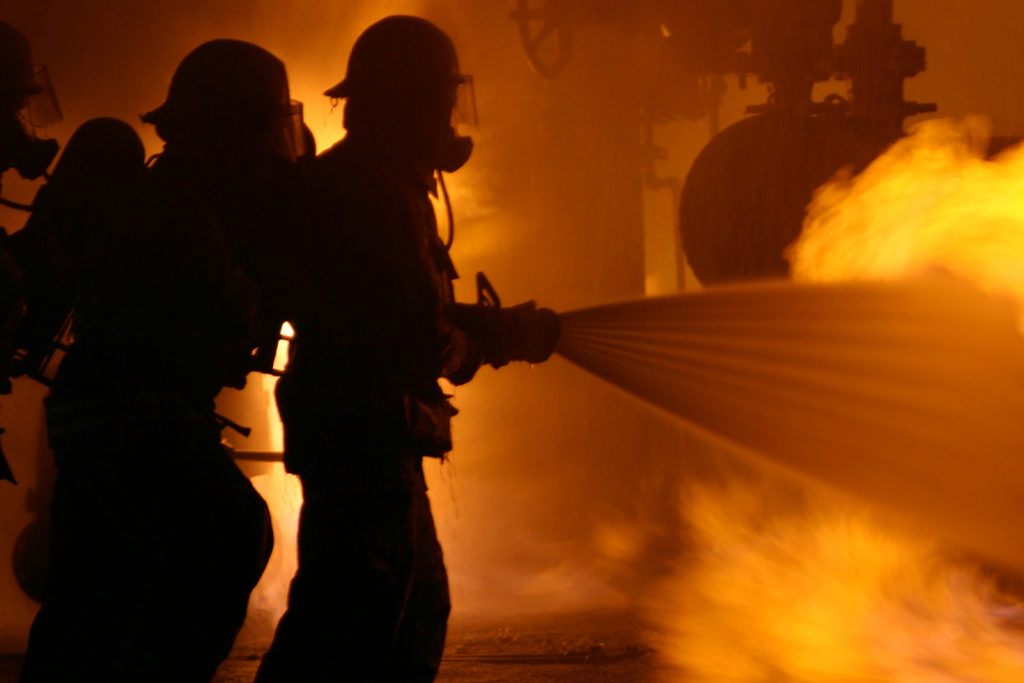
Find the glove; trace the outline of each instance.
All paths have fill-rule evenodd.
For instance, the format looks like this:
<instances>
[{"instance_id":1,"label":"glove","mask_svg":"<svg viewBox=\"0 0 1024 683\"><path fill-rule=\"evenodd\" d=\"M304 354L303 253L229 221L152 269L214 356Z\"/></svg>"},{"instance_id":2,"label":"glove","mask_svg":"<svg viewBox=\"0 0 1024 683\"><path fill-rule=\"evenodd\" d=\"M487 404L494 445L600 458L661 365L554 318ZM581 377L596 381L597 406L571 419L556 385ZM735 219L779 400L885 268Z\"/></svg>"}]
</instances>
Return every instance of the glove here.
<instances>
[{"instance_id":1,"label":"glove","mask_svg":"<svg viewBox=\"0 0 1024 683\"><path fill-rule=\"evenodd\" d=\"M559 337L560 322L556 313L550 309L542 308L538 309L532 300L512 307L498 307L479 304L452 304L449 310L449 318L480 348L484 361L497 369L512 361L542 362L551 356Z\"/></svg>"}]
</instances>

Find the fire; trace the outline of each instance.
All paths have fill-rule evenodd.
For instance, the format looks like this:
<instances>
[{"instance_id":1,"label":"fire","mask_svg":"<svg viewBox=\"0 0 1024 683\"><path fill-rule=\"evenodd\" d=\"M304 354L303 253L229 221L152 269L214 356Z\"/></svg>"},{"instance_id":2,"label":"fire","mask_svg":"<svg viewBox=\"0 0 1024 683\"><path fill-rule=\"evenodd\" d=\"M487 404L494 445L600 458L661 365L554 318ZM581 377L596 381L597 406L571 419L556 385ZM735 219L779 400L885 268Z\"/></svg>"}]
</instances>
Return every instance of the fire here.
<instances>
[{"instance_id":1,"label":"fire","mask_svg":"<svg viewBox=\"0 0 1024 683\"><path fill-rule=\"evenodd\" d=\"M812 281L897 277L929 270L944 270L989 291L1009 295L1019 302L1024 300L1024 146L1016 146L990 161L984 157L989 138L988 123L980 117L969 117L962 121L934 120L922 123L855 178L839 178L821 188L812 201L802 235L789 251L794 279Z\"/></svg>"},{"instance_id":2,"label":"fire","mask_svg":"<svg viewBox=\"0 0 1024 683\"><path fill-rule=\"evenodd\" d=\"M653 611L659 631L657 643L671 672L685 671L687 681L889 681L939 682L1020 680L1024 674L1024 608L1001 595L991 579L973 565L947 557L935 543L887 530L865 511L820 498L808 499L781 486L735 480L725 486L698 485L688 492L687 513L700 554L658 591L658 605Z\"/></svg>"},{"instance_id":3,"label":"fire","mask_svg":"<svg viewBox=\"0 0 1024 683\"><path fill-rule=\"evenodd\" d=\"M297 525L303 498L301 485L297 478L286 473L282 462L270 462L283 453L283 429L273 397L278 377L253 373L247 379L247 388L242 392L224 391L237 402L231 407L242 412L238 416L253 426L253 434L248 440L228 433L225 438L247 459L255 451L257 461L242 460L238 463L269 506L274 536L274 548L266 569L251 596L246 624L238 639L239 643L264 642L271 638L278 619L286 609L288 585L297 568ZM274 364L275 370L283 370L287 363L289 343L294 336L293 326L286 322L282 326Z\"/></svg>"},{"instance_id":4,"label":"fire","mask_svg":"<svg viewBox=\"0 0 1024 683\"><path fill-rule=\"evenodd\" d=\"M899 531L851 504L770 484L733 481L723 486L695 485L687 493L685 511L698 551L656 592L658 603L652 611L664 660L674 671L685 671L687 681L1007 681L1024 679L1024 605L1003 591L990 571L931 540ZM966 280L989 292L1024 303L1024 147L1015 147L990 160L985 155L989 137L987 121L973 116L959 122L936 120L920 124L857 177L841 176L819 189L809 208L802 235L789 251L795 279L807 282L897 278L938 271ZM961 475L970 476L971 463L960 463Z\"/></svg>"}]
</instances>

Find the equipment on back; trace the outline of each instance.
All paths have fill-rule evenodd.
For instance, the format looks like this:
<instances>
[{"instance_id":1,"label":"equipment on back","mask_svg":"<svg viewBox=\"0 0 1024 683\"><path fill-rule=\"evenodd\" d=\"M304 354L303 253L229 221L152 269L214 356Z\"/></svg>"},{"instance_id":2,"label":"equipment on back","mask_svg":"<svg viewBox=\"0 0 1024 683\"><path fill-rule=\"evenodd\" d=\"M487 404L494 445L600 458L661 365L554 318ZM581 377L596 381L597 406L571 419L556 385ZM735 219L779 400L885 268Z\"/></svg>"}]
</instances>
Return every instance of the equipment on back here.
<instances>
[{"instance_id":1,"label":"equipment on back","mask_svg":"<svg viewBox=\"0 0 1024 683\"><path fill-rule=\"evenodd\" d=\"M59 357L65 351L70 335L70 319L84 272L100 267L89 263L102 249L100 241L109 237L116 224L123 223L138 193L145 168L143 144L131 126L114 118L99 118L88 121L78 128L69 140L48 184L39 191L25 227L10 237L10 249L23 272L26 301L25 317L15 336L15 353L11 376L26 375L46 384L53 379Z\"/></svg>"}]
</instances>

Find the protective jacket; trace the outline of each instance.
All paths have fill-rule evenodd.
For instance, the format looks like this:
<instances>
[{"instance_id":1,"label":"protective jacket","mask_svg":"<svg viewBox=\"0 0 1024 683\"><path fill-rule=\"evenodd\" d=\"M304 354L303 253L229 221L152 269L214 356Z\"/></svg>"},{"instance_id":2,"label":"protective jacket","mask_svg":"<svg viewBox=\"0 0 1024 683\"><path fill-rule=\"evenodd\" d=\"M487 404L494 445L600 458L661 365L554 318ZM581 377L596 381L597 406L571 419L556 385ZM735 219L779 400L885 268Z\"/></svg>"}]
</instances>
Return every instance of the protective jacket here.
<instances>
[{"instance_id":1,"label":"protective jacket","mask_svg":"<svg viewBox=\"0 0 1024 683\"><path fill-rule=\"evenodd\" d=\"M333 442L353 445L353 452L389 443L392 448L410 447L420 455L439 456L451 449L449 420L455 412L437 383L442 376L458 384L469 380L481 362L478 349L449 319L446 311L453 300L452 280L458 275L440 238L429 194L433 181L393 162L386 153L369 143L346 139L317 157L313 177L311 203L317 207L313 229L307 234L305 273L308 279L299 300L294 355L278 388L278 401L286 427L286 465L299 474L323 451L302 441L320 428L333 430Z\"/></svg>"},{"instance_id":2,"label":"protective jacket","mask_svg":"<svg viewBox=\"0 0 1024 683\"><path fill-rule=\"evenodd\" d=\"M229 651L245 616L248 597L270 555L269 519L266 505L222 448L212 400L223 385L241 383L250 358L257 290L235 264L219 226L224 219L203 197L186 167L163 162L148 171L138 196L125 196L96 235L79 274L75 308L75 343L64 360L47 404L47 427L58 470L52 507L51 565L42 607L34 623L22 679L26 682L79 679L83 671L96 680L208 681Z\"/></svg>"},{"instance_id":3,"label":"protective jacket","mask_svg":"<svg viewBox=\"0 0 1024 683\"><path fill-rule=\"evenodd\" d=\"M440 456L451 447L449 420L454 411L437 383L440 376L466 382L479 363L478 354L446 317L455 271L438 236L427 181L373 144L348 138L317 158L310 201L315 215L302 250L305 279L296 320L294 356L276 391L284 427L286 466L301 477L304 499L299 528L299 567L290 588L289 605L256 679L260 683L302 680L432 681L439 666L449 609L447 577L432 518L421 465L422 456Z\"/></svg>"}]
</instances>

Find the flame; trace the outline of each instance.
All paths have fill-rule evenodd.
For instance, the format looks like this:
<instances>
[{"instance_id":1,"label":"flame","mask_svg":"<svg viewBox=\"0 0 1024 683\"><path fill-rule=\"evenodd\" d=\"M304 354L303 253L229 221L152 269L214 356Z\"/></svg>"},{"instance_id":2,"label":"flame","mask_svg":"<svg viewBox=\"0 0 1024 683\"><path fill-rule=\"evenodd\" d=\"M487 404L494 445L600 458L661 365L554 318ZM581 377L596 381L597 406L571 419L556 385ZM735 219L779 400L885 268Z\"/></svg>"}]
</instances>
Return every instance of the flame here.
<instances>
[{"instance_id":1,"label":"flame","mask_svg":"<svg viewBox=\"0 0 1024 683\"><path fill-rule=\"evenodd\" d=\"M1024 680L1024 605L1002 589L992 572L932 540L900 531L846 501L735 478L726 485L695 484L686 492L684 514L691 526L696 554L676 568L654 594L658 602L649 611L657 628L656 643L668 668L667 678L701 681L1001 681ZM809 208L803 232L788 252L795 280L828 281L897 278L940 270L994 294L1024 303L1024 147L1011 148L993 159L986 158L990 126L984 118L969 117L961 121L933 120L918 125L857 177L842 174L818 190Z\"/></svg>"},{"instance_id":2,"label":"flame","mask_svg":"<svg viewBox=\"0 0 1024 683\"><path fill-rule=\"evenodd\" d=\"M841 177L819 189L809 207L802 235L788 252L795 280L820 281L903 276L929 270L944 270L986 290L1024 300L1024 146L1011 148L991 161L984 157L989 137L989 123L981 117L968 117L962 121L932 120L918 125L909 136L899 141L856 178Z\"/></svg>"},{"instance_id":3,"label":"flame","mask_svg":"<svg viewBox=\"0 0 1024 683\"><path fill-rule=\"evenodd\" d=\"M782 488L736 481L724 486L700 485L689 491L687 513L700 554L657 593L659 602L652 610L660 634L658 644L671 677L685 670L687 681L813 681L817 683L856 681L1010 681L1024 678L1024 608L1001 594L990 577L973 565L947 557L936 544L886 529L864 511L823 499L806 499Z\"/></svg>"},{"instance_id":4,"label":"flame","mask_svg":"<svg viewBox=\"0 0 1024 683\"><path fill-rule=\"evenodd\" d=\"M246 624L238 639L239 643L264 643L272 637L277 622L286 609L289 583L297 568L297 531L299 514L303 499L301 485L298 478L285 472L282 462L267 463L239 463L253 485L266 502L270 510L274 539L274 547L266 569L250 597ZM269 453L283 453L283 429L273 396L278 378L271 375L253 373L247 379L247 393L250 397L248 402L241 405L245 413L242 417L254 425L253 441L257 444L253 450L264 450ZM292 326L285 321L280 331L280 339L275 355L274 366L275 370L283 370L287 363L289 346L295 334ZM249 440L229 435L235 446L245 451Z\"/></svg>"}]
</instances>

